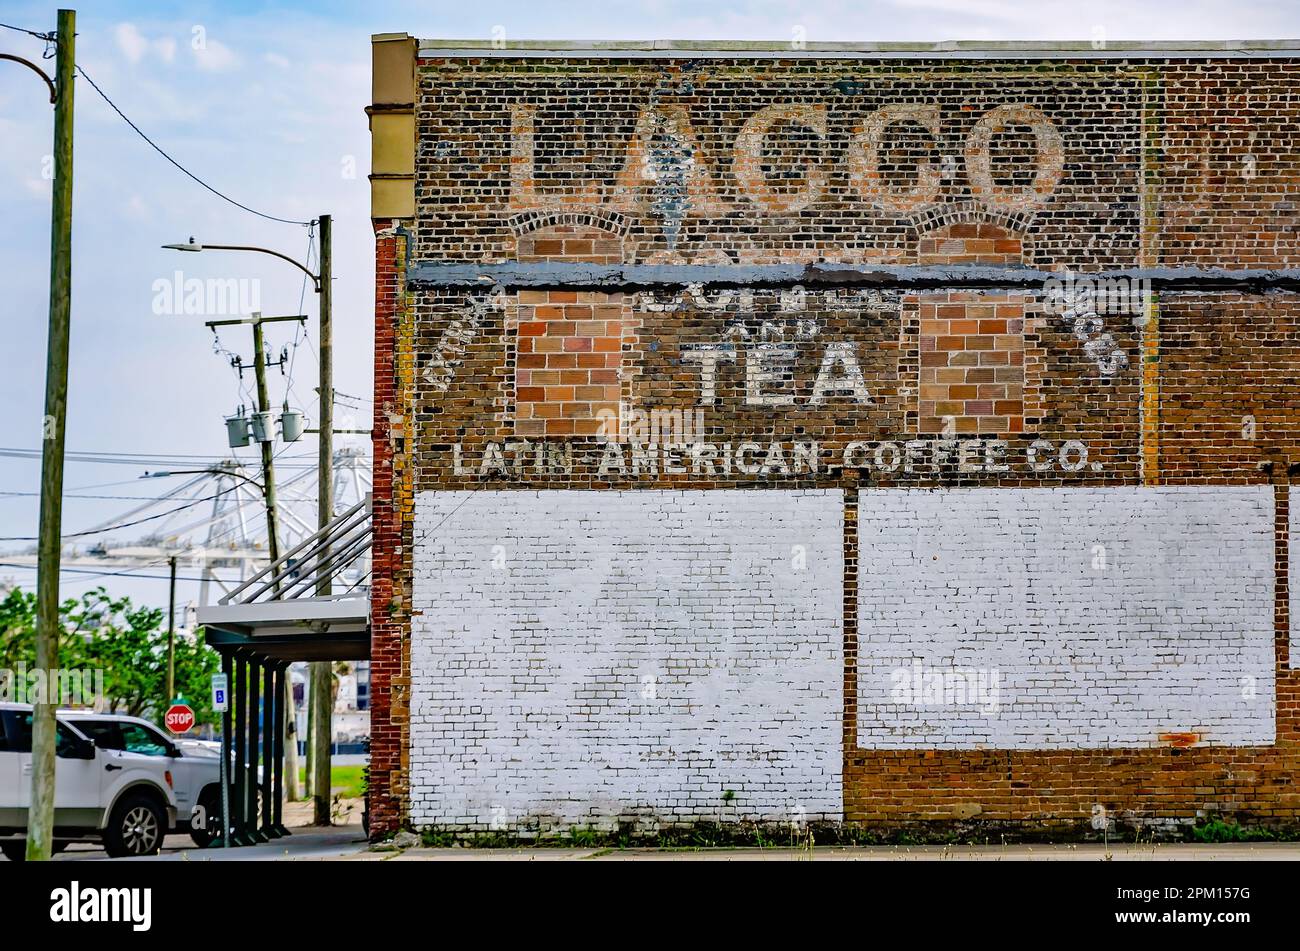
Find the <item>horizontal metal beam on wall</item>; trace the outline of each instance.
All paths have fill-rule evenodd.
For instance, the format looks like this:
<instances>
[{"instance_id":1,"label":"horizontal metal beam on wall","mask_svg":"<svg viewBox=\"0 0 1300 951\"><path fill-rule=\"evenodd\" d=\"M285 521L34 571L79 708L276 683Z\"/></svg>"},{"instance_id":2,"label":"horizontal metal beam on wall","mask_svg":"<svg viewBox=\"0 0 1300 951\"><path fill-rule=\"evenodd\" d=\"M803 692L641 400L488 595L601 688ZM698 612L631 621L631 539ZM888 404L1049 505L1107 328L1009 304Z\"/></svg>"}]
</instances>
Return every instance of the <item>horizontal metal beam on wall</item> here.
<instances>
[{"instance_id":1,"label":"horizontal metal beam on wall","mask_svg":"<svg viewBox=\"0 0 1300 951\"><path fill-rule=\"evenodd\" d=\"M789 287L826 288L845 287L895 289L1019 289L1038 292L1068 281L1106 282L1156 291L1300 292L1300 269L1248 269L1177 267L1120 269L1097 272L1070 272L1043 270L1026 266L797 264L761 265L609 264L556 262L479 264L462 262L424 261L414 263L407 272L408 283L417 287L537 289L596 288L613 292L681 288L692 285L720 287Z\"/></svg>"}]
</instances>

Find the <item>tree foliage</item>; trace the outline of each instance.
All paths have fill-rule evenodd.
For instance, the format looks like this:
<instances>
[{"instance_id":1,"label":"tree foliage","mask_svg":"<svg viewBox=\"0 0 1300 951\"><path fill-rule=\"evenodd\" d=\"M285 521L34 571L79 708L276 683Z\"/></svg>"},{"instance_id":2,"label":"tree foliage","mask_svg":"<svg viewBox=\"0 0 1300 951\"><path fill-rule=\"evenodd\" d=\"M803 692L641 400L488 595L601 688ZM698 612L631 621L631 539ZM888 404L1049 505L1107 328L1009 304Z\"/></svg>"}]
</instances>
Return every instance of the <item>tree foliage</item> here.
<instances>
[{"instance_id":1,"label":"tree foliage","mask_svg":"<svg viewBox=\"0 0 1300 951\"><path fill-rule=\"evenodd\" d=\"M172 698L166 697L167 634L164 610L134 605L129 597L114 598L102 587L60 604L60 668L103 671L106 707L120 713L159 719ZM175 667L176 691L194 708L199 723L213 722L215 718L210 706L210 678L219 668L218 655L206 646L201 628L192 640L178 634L175 639ZM21 663L31 670L35 665L36 596L30 592L13 588L0 603L0 668L16 671Z\"/></svg>"}]
</instances>

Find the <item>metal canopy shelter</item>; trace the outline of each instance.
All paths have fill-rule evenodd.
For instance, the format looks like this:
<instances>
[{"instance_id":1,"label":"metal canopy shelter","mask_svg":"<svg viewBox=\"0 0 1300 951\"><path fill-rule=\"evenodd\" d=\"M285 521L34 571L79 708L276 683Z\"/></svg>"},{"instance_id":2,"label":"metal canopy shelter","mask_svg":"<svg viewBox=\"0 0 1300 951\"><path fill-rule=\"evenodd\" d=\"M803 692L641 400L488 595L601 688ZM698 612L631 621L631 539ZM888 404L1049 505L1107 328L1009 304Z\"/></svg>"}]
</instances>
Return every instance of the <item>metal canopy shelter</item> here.
<instances>
[{"instance_id":1,"label":"metal canopy shelter","mask_svg":"<svg viewBox=\"0 0 1300 951\"><path fill-rule=\"evenodd\" d=\"M204 626L207 643L219 652L230 689L229 701L223 717L223 757L231 765L229 830L231 846L255 844L290 834L282 821L284 782L283 772L289 664L302 661L366 660L370 659L369 556L372 535L371 498L367 497L245 582L215 605L198 608L198 622ZM338 580L341 594L315 596L314 592Z\"/></svg>"}]
</instances>

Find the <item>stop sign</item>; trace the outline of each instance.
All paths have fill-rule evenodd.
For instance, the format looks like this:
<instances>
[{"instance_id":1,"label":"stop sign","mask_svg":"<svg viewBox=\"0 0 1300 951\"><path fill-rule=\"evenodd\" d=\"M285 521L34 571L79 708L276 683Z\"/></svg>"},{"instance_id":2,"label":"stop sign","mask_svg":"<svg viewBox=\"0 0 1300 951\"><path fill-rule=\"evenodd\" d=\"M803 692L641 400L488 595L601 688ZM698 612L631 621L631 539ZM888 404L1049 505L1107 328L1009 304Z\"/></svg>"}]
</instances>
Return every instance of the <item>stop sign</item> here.
<instances>
[{"instance_id":1,"label":"stop sign","mask_svg":"<svg viewBox=\"0 0 1300 951\"><path fill-rule=\"evenodd\" d=\"M184 703L177 702L168 709L164 718L165 725L171 732L178 735L186 733L193 727L196 719L195 715L191 707Z\"/></svg>"}]
</instances>

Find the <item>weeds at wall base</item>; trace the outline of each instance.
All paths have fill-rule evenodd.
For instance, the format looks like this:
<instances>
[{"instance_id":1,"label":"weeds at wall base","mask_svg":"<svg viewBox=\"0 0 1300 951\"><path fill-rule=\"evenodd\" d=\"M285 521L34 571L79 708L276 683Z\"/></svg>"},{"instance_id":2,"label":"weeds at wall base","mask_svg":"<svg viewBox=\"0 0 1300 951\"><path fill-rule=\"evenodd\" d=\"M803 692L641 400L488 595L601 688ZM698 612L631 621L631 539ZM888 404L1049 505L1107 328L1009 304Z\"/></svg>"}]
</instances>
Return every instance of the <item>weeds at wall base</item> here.
<instances>
[{"instance_id":1,"label":"weeds at wall base","mask_svg":"<svg viewBox=\"0 0 1300 951\"><path fill-rule=\"evenodd\" d=\"M994 847L1004 845L1091 843L1101 844L1281 842L1300 841L1300 826L1270 826L1257 823L1241 823L1216 816L1198 821L1146 821L1114 826L1104 835L1087 821L1028 825L1024 823L921 821L886 825L858 823L811 823L799 829L780 823L703 823L652 830L631 826L612 830L583 826L554 831L454 830L427 826L417 832L424 848L641 848L664 849L736 848L810 849L816 846L913 846L934 845Z\"/></svg>"}]
</instances>

